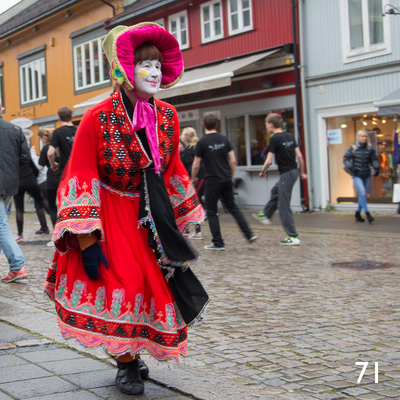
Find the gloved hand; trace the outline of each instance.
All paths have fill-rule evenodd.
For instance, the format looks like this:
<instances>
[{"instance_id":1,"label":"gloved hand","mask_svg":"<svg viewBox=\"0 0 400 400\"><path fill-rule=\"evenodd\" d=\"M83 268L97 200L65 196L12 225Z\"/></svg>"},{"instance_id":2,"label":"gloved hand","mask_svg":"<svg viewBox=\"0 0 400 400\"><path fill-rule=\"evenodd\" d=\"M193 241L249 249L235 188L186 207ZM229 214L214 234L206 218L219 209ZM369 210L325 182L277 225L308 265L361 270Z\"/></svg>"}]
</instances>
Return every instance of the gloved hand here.
<instances>
[{"instance_id":1,"label":"gloved hand","mask_svg":"<svg viewBox=\"0 0 400 400\"><path fill-rule=\"evenodd\" d=\"M107 270L108 268L108 264L106 259L98 242L97 242L81 251L83 265L87 275L90 280L97 280L99 277L99 263L103 263Z\"/></svg>"},{"instance_id":2,"label":"gloved hand","mask_svg":"<svg viewBox=\"0 0 400 400\"><path fill-rule=\"evenodd\" d=\"M380 171L379 169L374 169L374 176L377 177L379 175Z\"/></svg>"},{"instance_id":3,"label":"gloved hand","mask_svg":"<svg viewBox=\"0 0 400 400\"><path fill-rule=\"evenodd\" d=\"M358 173L358 169L355 167L354 166L351 170L354 176L355 175Z\"/></svg>"}]
</instances>

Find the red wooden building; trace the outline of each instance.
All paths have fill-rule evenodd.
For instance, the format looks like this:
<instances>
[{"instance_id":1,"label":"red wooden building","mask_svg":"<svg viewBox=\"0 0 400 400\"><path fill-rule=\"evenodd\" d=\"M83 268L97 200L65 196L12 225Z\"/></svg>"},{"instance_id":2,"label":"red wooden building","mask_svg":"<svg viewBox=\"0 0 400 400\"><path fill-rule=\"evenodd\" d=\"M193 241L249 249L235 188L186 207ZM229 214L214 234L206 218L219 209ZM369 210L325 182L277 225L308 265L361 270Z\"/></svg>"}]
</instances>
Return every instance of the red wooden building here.
<instances>
[{"instance_id":1,"label":"red wooden building","mask_svg":"<svg viewBox=\"0 0 400 400\"><path fill-rule=\"evenodd\" d=\"M273 111L281 113L285 121L286 129L297 136L295 81L293 59L292 0L139 0L126 6L123 12L105 22L106 30L121 25L132 25L146 21L157 22L171 32L179 41L184 59L185 73L182 79L175 87L160 91L157 97L174 105L179 113L181 128L191 126L196 129L198 136L202 136L201 119L205 112L215 111L220 119L220 131L228 136L235 150L238 166L236 176L243 179L238 189L240 202L246 206L261 207L269 197L269 191L278 178L277 167L271 166L266 185L258 176L269 139L264 122L267 113ZM298 181L293 192L292 207L300 211L300 186ZM99 96L90 101L77 105L77 113L81 112L99 100Z\"/></svg>"}]
</instances>

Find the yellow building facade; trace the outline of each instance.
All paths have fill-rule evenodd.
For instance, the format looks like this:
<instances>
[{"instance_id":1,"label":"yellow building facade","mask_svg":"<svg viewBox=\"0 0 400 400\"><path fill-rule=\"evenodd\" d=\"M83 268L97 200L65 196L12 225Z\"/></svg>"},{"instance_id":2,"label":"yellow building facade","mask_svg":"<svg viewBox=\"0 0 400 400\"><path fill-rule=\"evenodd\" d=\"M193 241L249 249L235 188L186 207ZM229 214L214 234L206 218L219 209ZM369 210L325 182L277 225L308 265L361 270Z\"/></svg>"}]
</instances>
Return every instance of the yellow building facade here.
<instances>
[{"instance_id":1,"label":"yellow building facade","mask_svg":"<svg viewBox=\"0 0 400 400\"><path fill-rule=\"evenodd\" d=\"M29 129L34 133L29 142L39 150L38 130L42 127L60 127L57 112L61 106L67 106L74 110L74 106L103 92L112 85L109 75L109 67L101 48L101 40L107 33L104 27L104 21L113 16L113 9L99 0L66 1L60 6L59 1L48 0L35 3L0 25L0 68L2 107L2 117L9 121L19 117L31 119L33 124ZM123 10L122 0L109 0L108 3L114 7L116 14ZM81 115L74 115L74 124L80 123Z\"/></svg>"}]
</instances>

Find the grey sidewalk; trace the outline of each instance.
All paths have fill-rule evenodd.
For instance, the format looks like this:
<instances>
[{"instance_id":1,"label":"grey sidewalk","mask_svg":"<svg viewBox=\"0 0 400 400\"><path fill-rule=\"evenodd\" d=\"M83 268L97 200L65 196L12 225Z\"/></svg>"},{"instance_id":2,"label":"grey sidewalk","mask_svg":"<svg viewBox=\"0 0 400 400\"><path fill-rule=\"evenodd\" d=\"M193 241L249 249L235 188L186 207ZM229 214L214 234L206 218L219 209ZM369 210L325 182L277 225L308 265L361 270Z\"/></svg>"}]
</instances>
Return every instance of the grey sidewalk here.
<instances>
[{"instance_id":1,"label":"grey sidewalk","mask_svg":"<svg viewBox=\"0 0 400 400\"><path fill-rule=\"evenodd\" d=\"M119 393L115 386L116 368L109 364L89 357L61 345L28 332L0 322L0 400L23 399L40 400L87 400L106 399L115 400L132 399L132 397ZM167 400L182 400L190 398L150 382L145 381L145 395L134 397L139 399L154 400L158 399Z\"/></svg>"}]
</instances>

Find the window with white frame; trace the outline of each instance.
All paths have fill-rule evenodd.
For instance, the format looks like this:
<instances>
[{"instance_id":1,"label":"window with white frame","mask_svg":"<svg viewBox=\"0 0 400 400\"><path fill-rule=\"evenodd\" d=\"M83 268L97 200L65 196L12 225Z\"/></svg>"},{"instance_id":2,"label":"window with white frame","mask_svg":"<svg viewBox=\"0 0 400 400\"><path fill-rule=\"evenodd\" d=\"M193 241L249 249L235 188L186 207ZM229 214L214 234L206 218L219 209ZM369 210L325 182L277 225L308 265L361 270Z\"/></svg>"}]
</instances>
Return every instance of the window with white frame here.
<instances>
[{"instance_id":1,"label":"window with white frame","mask_svg":"<svg viewBox=\"0 0 400 400\"><path fill-rule=\"evenodd\" d=\"M205 3L201 5L201 23L202 41L203 43L222 38L223 36L222 8L221 1L210 1L212 2Z\"/></svg>"},{"instance_id":2,"label":"window with white frame","mask_svg":"<svg viewBox=\"0 0 400 400\"><path fill-rule=\"evenodd\" d=\"M23 105L35 102L39 102L43 101L47 99L46 76L45 57L28 62L24 63L21 62L19 67L20 77L20 85L21 105Z\"/></svg>"},{"instance_id":3,"label":"window with white frame","mask_svg":"<svg viewBox=\"0 0 400 400\"><path fill-rule=\"evenodd\" d=\"M74 60L75 86L75 90L78 91L84 89L90 88L109 83L110 79L109 72L110 67L109 66L108 61L102 49L102 41L105 37L103 36L79 44L73 47Z\"/></svg>"},{"instance_id":4,"label":"window with white frame","mask_svg":"<svg viewBox=\"0 0 400 400\"><path fill-rule=\"evenodd\" d=\"M189 48L188 26L187 19L187 12L183 10L183 12L169 16L169 31L177 40L181 49Z\"/></svg>"},{"instance_id":5,"label":"window with white frame","mask_svg":"<svg viewBox=\"0 0 400 400\"><path fill-rule=\"evenodd\" d=\"M231 35L243 32L252 29L252 19L251 0L228 0L228 11L229 33Z\"/></svg>"},{"instance_id":6,"label":"window with white frame","mask_svg":"<svg viewBox=\"0 0 400 400\"><path fill-rule=\"evenodd\" d=\"M346 63L391 53L390 22L390 18L383 17L383 12L384 0L341 0L342 35L344 62Z\"/></svg>"}]
</instances>

